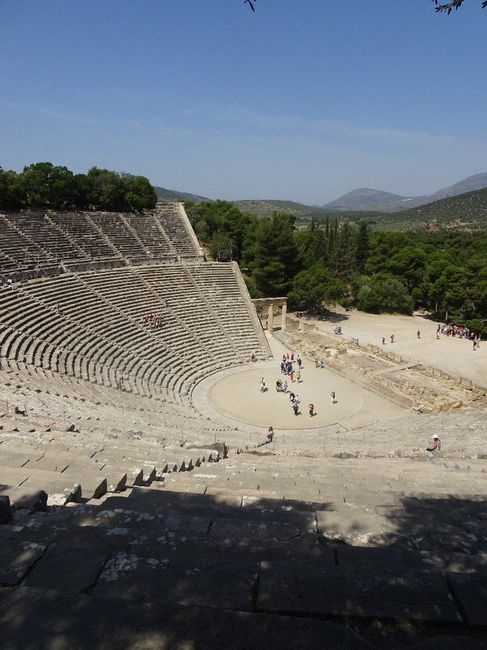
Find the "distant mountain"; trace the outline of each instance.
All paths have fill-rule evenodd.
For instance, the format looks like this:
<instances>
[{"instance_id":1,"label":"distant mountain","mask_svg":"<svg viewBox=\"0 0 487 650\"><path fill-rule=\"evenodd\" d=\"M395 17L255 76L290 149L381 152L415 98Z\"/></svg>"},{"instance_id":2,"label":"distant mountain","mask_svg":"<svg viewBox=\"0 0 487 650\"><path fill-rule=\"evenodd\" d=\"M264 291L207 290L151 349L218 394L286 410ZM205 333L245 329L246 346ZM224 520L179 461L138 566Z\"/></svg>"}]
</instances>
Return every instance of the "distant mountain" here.
<instances>
[{"instance_id":1,"label":"distant mountain","mask_svg":"<svg viewBox=\"0 0 487 650\"><path fill-rule=\"evenodd\" d=\"M434 194L427 198L431 201L433 201L458 195L476 190L487 188L487 172L470 176L459 182L444 189L440 190Z\"/></svg>"},{"instance_id":2,"label":"distant mountain","mask_svg":"<svg viewBox=\"0 0 487 650\"><path fill-rule=\"evenodd\" d=\"M487 188L477 190L446 198L403 211L387 214L381 214L375 221L374 229L387 230L425 230L429 231L448 230L466 230L471 231L487 229Z\"/></svg>"},{"instance_id":3,"label":"distant mountain","mask_svg":"<svg viewBox=\"0 0 487 650\"><path fill-rule=\"evenodd\" d=\"M156 186L153 187L159 200L186 200L196 203L210 200L208 198L193 194L189 193L181 192L177 191Z\"/></svg>"},{"instance_id":4,"label":"distant mountain","mask_svg":"<svg viewBox=\"0 0 487 650\"><path fill-rule=\"evenodd\" d=\"M325 209L342 210L366 210L389 211L403 208L405 201L408 201L408 197L406 197L383 191L367 188L358 188L323 206Z\"/></svg>"},{"instance_id":5,"label":"distant mountain","mask_svg":"<svg viewBox=\"0 0 487 650\"><path fill-rule=\"evenodd\" d=\"M407 209L427 204L433 201L458 195L467 192L487 188L487 173L481 173L466 178L459 182L438 191L434 194L416 197L406 197L374 189L362 188L354 190L323 206L325 209L346 210L385 211L389 212Z\"/></svg>"}]
</instances>

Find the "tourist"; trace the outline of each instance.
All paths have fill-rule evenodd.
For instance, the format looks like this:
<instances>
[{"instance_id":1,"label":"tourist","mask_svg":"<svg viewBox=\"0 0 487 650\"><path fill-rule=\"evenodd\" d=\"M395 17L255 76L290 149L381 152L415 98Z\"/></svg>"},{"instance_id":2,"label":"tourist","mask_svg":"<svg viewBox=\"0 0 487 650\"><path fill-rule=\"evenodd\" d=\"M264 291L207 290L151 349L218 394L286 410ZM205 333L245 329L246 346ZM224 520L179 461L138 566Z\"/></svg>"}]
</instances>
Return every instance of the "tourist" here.
<instances>
[{"instance_id":1,"label":"tourist","mask_svg":"<svg viewBox=\"0 0 487 650\"><path fill-rule=\"evenodd\" d=\"M267 434L267 441L269 444L273 442L274 435L274 431L272 426L269 426Z\"/></svg>"},{"instance_id":2,"label":"tourist","mask_svg":"<svg viewBox=\"0 0 487 650\"><path fill-rule=\"evenodd\" d=\"M296 374L296 379L299 384L301 381L301 372L299 369Z\"/></svg>"},{"instance_id":3,"label":"tourist","mask_svg":"<svg viewBox=\"0 0 487 650\"><path fill-rule=\"evenodd\" d=\"M257 360L255 353L252 353L251 356L251 362L256 362Z\"/></svg>"},{"instance_id":4,"label":"tourist","mask_svg":"<svg viewBox=\"0 0 487 650\"><path fill-rule=\"evenodd\" d=\"M291 391L289 394L289 398L290 402L294 402L295 398L295 394Z\"/></svg>"},{"instance_id":5,"label":"tourist","mask_svg":"<svg viewBox=\"0 0 487 650\"><path fill-rule=\"evenodd\" d=\"M276 392L280 392L282 389L282 385L281 380L277 380L276 383Z\"/></svg>"},{"instance_id":6,"label":"tourist","mask_svg":"<svg viewBox=\"0 0 487 650\"><path fill-rule=\"evenodd\" d=\"M262 392L266 392L267 388L266 389L266 384L264 379L262 376L260 383L260 391Z\"/></svg>"},{"instance_id":7,"label":"tourist","mask_svg":"<svg viewBox=\"0 0 487 650\"><path fill-rule=\"evenodd\" d=\"M332 402L332 404L335 404L336 402L336 394L334 390L333 389L330 393L331 398Z\"/></svg>"},{"instance_id":8,"label":"tourist","mask_svg":"<svg viewBox=\"0 0 487 650\"><path fill-rule=\"evenodd\" d=\"M431 452L437 452L441 451L441 442L438 435L435 433L432 437L432 440L429 448L426 449L426 451Z\"/></svg>"},{"instance_id":9,"label":"tourist","mask_svg":"<svg viewBox=\"0 0 487 650\"><path fill-rule=\"evenodd\" d=\"M390 341L392 345L394 342L394 340L395 336L393 332L390 336Z\"/></svg>"},{"instance_id":10,"label":"tourist","mask_svg":"<svg viewBox=\"0 0 487 650\"><path fill-rule=\"evenodd\" d=\"M382 345L385 345L386 343L386 339L383 335L382 337Z\"/></svg>"},{"instance_id":11,"label":"tourist","mask_svg":"<svg viewBox=\"0 0 487 650\"><path fill-rule=\"evenodd\" d=\"M288 385L287 381L284 381L283 388L282 387L282 392L284 392L286 394L288 390Z\"/></svg>"},{"instance_id":12,"label":"tourist","mask_svg":"<svg viewBox=\"0 0 487 650\"><path fill-rule=\"evenodd\" d=\"M302 360L300 356L301 355L298 355L297 360L298 368L301 369L302 365Z\"/></svg>"},{"instance_id":13,"label":"tourist","mask_svg":"<svg viewBox=\"0 0 487 650\"><path fill-rule=\"evenodd\" d=\"M295 416L298 416L299 414L299 406L297 402L294 402L292 406L294 413Z\"/></svg>"},{"instance_id":14,"label":"tourist","mask_svg":"<svg viewBox=\"0 0 487 650\"><path fill-rule=\"evenodd\" d=\"M295 375L294 370L291 370L290 375L290 379L292 383L295 381Z\"/></svg>"},{"instance_id":15,"label":"tourist","mask_svg":"<svg viewBox=\"0 0 487 650\"><path fill-rule=\"evenodd\" d=\"M309 403L308 407L309 411L309 414L312 418L315 414L314 407L314 405L313 403Z\"/></svg>"},{"instance_id":16,"label":"tourist","mask_svg":"<svg viewBox=\"0 0 487 650\"><path fill-rule=\"evenodd\" d=\"M421 334L419 328L417 331L417 338L419 339L421 338Z\"/></svg>"}]
</instances>

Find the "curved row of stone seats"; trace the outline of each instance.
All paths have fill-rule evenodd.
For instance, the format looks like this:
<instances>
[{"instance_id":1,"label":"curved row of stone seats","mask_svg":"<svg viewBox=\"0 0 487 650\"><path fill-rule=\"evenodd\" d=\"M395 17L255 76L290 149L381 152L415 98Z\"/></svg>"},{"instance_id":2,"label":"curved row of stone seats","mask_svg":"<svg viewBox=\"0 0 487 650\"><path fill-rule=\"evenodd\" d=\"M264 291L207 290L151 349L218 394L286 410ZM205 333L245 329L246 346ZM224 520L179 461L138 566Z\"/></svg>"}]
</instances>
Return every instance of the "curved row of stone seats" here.
<instances>
[{"instance_id":1,"label":"curved row of stone seats","mask_svg":"<svg viewBox=\"0 0 487 650\"><path fill-rule=\"evenodd\" d=\"M58 228L46 214L37 212L22 212L11 216L10 223L16 229L27 239L35 243L45 254L47 258L53 258L54 261L64 261L77 260L85 258L84 251L74 242L68 238L62 230Z\"/></svg>"},{"instance_id":2,"label":"curved row of stone seats","mask_svg":"<svg viewBox=\"0 0 487 650\"><path fill-rule=\"evenodd\" d=\"M17 284L0 292L0 306L2 313L0 332L1 355L5 358L45 368L116 388L122 380L128 390L151 397L167 398L187 403L191 388L197 381L210 373L248 359L249 353L265 356L252 309L241 294L241 306L233 305L239 312L239 330L222 322L216 310L218 306L204 285L199 286L195 278L199 268L189 271L184 264L161 264L143 267L126 267L60 275ZM227 276L233 278L235 296L239 287L231 267L227 267ZM153 314L157 316L157 322L143 320Z\"/></svg>"},{"instance_id":3,"label":"curved row of stone seats","mask_svg":"<svg viewBox=\"0 0 487 650\"><path fill-rule=\"evenodd\" d=\"M162 226L161 222L152 214L149 213L139 214L126 213L125 218L126 222L150 256L158 259L168 257L174 259L178 254L168 235Z\"/></svg>"},{"instance_id":4,"label":"curved row of stone seats","mask_svg":"<svg viewBox=\"0 0 487 650\"><path fill-rule=\"evenodd\" d=\"M0 243L2 253L9 259L16 263L16 268L25 268L30 267L37 263L49 263L53 261L53 257L50 253L39 246L31 239L25 236L15 225L18 214L0 214L0 224L1 228Z\"/></svg>"},{"instance_id":5,"label":"curved row of stone seats","mask_svg":"<svg viewBox=\"0 0 487 650\"><path fill-rule=\"evenodd\" d=\"M75 275L68 274L51 279L24 284L12 290L4 290L0 296L3 308L2 327L2 356L24 361L109 385L116 385L116 374L130 377L134 374L143 380L144 376L157 387L157 382L152 375L162 373L162 368L153 366L153 359L159 360L163 354L161 346L139 326L88 288Z\"/></svg>"},{"instance_id":6,"label":"curved row of stone seats","mask_svg":"<svg viewBox=\"0 0 487 650\"><path fill-rule=\"evenodd\" d=\"M0 427L13 431L19 429L34 440L43 439L42 432L57 429L65 430L75 422L84 428L89 427L89 438L104 441L108 439L143 439L147 445L149 440L180 445L189 439L206 445L214 442L224 433L228 432L228 427L216 424L206 419L203 423L199 414L191 405L183 409L170 402L161 402L136 394L129 393L122 389L115 389L29 365L4 361L0 377L0 409L2 418ZM14 423L7 424L15 411L30 417L18 415ZM72 435L74 445L77 434L64 433L63 438ZM32 413L36 414L37 421L32 421Z\"/></svg>"},{"instance_id":7,"label":"curved row of stone seats","mask_svg":"<svg viewBox=\"0 0 487 650\"><path fill-rule=\"evenodd\" d=\"M120 258L121 254L103 234L90 217L90 213L82 212L49 212L46 217L57 229L62 231L65 235L76 247L82 251L81 259L103 259Z\"/></svg>"},{"instance_id":8,"label":"curved row of stone seats","mask_svg":"<svg viewBox=\"0 0 487 650\"><path fill-rule=\"evenodd\" d=\"M230 340L236 352L246 358L255 353L262 345L262 332L252 305L244 299L236 275L240 273L235 263L209 262L201 265L187 264L186 268L192 279L206 298L208 304L214 314L216 314L220 325Z\"/></svg>"},{"instance_id":9,"label":"curved row of stone seats","mask_svg":"<svg viewBox=\"0 0 487 650\"><path fill-rule=\"evenodd\" d=\"M189 389L185 384L190 384L200 376L204 376L222 363L227 364L234 352L226 340L216 334L218 324L209 312L201 294L192 286L185 285L186 293L180 293L180 286L186 280L183 268L179 264L147 267L128 268L79 276L87 285L122 313L129 316L138 327L143 329L149 339L161 342L157 344L158 353L165 348L164 359L172 376L166 387L177 394L187 394ZM155 314L161 318L156 327L149 322L144 324L144 317Z\"/></svg>"},{"instance_id":10,"label":"curved row of stone seats","mask_svg":"<svg viewBox=\"0 0 487 650\"><path fill-rule=\"evenodd\" d=\"M4 273L39 269L50 274L62 272L66 265L83 264L97 260L123 260L140 263L149 262L153 259L202 258L201 252L182 205L168 204L153 211L147 211L141 214L96 212L25 212L0 214L1 235L0 240L0 270Z\"/></svg>"},{"instance_id":11,"label":"curved row of stone seats","mask_svg":"<svg viewBox=\"0 0 487 650\"><path fill-rule=\"evenodd\" d=\"M186 258L202 258L203 256L198 243L183 206L181 203L169 202L158 202L154 213L155 217L165 231L175 250L178 256Z\"/></svg>"},{"instance_id":12,"label":"curved row of stone seats","mask_svg":"<svg viewBox=\"0 0 487 650\"><path fill-rule=\"evenodd\" d=\"M195 365L200 364L199 355L208 362L219 361L220 354L224 360L235 351L231 340L220 324L219 320L209 304L206 296L198 287L187 272L185 265L179 264L136 268L136 272L167 307L166 308L177 318L181 328L189 328L193 334L195 343L192 347L190 358Z\"/></svg>"},{"instance_id":13,"label":"curved row of stone seats","mask_svg":"<svg viewBox=\"0 0 487 650\"><path fill-rule=\"evenodd\" d=\"M102 213L98 212L91 215L91 220L103 234L115 247L123 256L129 259L138 259L147 257L147 252L134 230L129 225L122 213Z\"/></svg>"}]
</instances>

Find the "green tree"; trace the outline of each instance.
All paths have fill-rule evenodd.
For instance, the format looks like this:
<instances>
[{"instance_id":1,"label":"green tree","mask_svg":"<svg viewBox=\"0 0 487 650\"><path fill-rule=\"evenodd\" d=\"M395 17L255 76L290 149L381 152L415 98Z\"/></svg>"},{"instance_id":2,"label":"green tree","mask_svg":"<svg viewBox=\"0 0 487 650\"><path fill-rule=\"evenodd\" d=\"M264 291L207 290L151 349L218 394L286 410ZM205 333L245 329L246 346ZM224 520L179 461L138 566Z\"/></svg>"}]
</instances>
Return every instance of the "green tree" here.
<instances>
[{"instance_id":1,"label":"green tree","mask_svg":"<svg viewBox=\"0 0 487 650\"><path fill-rule=\"evenodd\" d=\"M334 267L338 276L346 283L351 283L355 268L355 250L352 232L352 228L350 223L346 222L339 227L336 242L334 258Z\"/></svg>"},{"instance_id":2,"label":"green tree","mask_svg":"<svg viewBox=\"0 0 487 650\"><path fill-rule=\"evenodd\" d=\"M20 182L25 198L26 207L34 209L55 209L60 210L72 208L76 205L76 197L77 193L76 184L73 173L65 166L55 166L49 162L41 162L24 167Z\"/></svg>"},{"instance_id":3,"label":"green tree","mask_svg":"<svg viewBox=\"0 0 487 650\"><path fill-rule=\"evenodd\" d=\"M124 207L132 211L140 211L146 209L151 209L155 207L157 199L155 191L148 179L142 176L136 176L128 174L122 174L121 179L123 190L123 195Z\"/></svg>"},{"instance_id":4,"label":"green tree","mask_svg":"<svg viewBox=\"0 0 487 650\"><path fill-rule=\"evenodd\" d=\"M423 249L417 246L405 246L397 251L390 259L385 266L387 270L405 281L409 290L410 291L419 285L424 275L426 266L426 255Z\"/></svg>"},{"instance_id":5,"label":"green tree","mask_svg":"<svg viewBox=\"0 0 487 650\"><path fill-rule=\"evenodd\" d=\"M94 167L89 170L87 176L90 184L89 203L96 209L110 211L123 211L125 206L124 193L124 187L120 175L115 172Z\"/></svg>"},{"instance_id":6,"label":"green tree","mask_svg":"<svg viewBox=\"0 0 487 650\"><path fill-rule=\"evenodd\" d=\"M250 265L257 289L265 296L279 296L286 295L290 287L292 277L298 269L298 252L294 240L295 217L287 213L274 213L272 218L266 217L259 220L255 232L255 240L252 249L248 251Z\"/></svg>"},{"instance_id":7,"label":"green tree","mask_svg":"<svg viewBox=\"0 0 487 650\"><path fill-rule=\"evenodd\" d=\"M328 269L319 263L317 263L313 266L298 273L294 278L292 284L292 289L289 294L291 306L297 309L306 309L313 313L320 313L325 304L335 304L343 298L344 292L344 288L342 282Z\"/></svg>"},{"instance_id":8,"label":"green tree","mask_svg":"<svg viewBox=\"0 0 487 650\"><path fill-rule=\"evenodd\" d=\"M23 190L19 176L13 171L4 171L0 166L0 209L10 211L15 211L21 209L25 202L25 194Z\"/></svg>"},{"instance_id":9,"label":"green tree","mask_svg":"<svg viewBox=\"0 0 487 650\"><path fill-rule=\"evenodd\" d=\"M355 256L356 270L361 273L364 269L369 253L369 235L368 226L365 221L360 221L356 241Z\"/></svg>"},{"instance_id":10,"label":"green tree","mask_svg":"<svg viewBox=\"0 0 487 650\"><path fill-rule=\"evenodd\" d=\"M379 274L372 277L363 277L359 283L359 288L357 296L357 307L361 310L373 313L398 313L411 314L413 309L413 301L407 290L406 286L396 277L386 274Z\"/></svg>"}]
</instances>

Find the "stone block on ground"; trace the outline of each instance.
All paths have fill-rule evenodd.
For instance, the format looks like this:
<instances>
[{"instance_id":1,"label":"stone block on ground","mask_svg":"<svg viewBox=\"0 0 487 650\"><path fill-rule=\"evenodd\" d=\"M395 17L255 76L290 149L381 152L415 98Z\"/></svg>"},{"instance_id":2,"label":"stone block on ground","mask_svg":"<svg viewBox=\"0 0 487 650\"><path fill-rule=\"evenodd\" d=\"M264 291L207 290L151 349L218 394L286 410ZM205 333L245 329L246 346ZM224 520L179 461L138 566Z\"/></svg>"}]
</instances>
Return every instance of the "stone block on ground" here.
<instances>
[{"instance_id":1,"label":"stone block on ground","mask_svg":"<svg viewBox=\"0 0 487 650\"><path fill-rule=\"evenodd\" d=\"M448 583L467 621L470 625L487 627L487 579L485 573L481 574L464 574L448 573Z\"/></svg>"},{"instance_id":2,"label":"stone block on ground","mask_svg":"<svg viewBox=\"0 0 487 650\"><path fill-rule=\"evenodd\" d=\"M19 541L14 536L6 539L2 539L0 558L0 586L11 586L19 584L27 573L43 554L46 548L44 545L32 542Z\"/></svg>"},{"instance_id":3,"label":"stone block on ground","mask_svg":"<svg viewBox=\"0 0 487 650\"><path fill-rule=\"evenodd\" d=\"M91 647L100 650L160 650L217 649L248 650L264 646L270 650L322 650L326 641L326 650L371 650L371 646L355 632L343 626L325 621L282 616L213 609L210 616L207 609L170 604L166 605L129 601L116 598L101 598L91 595L67 594L30 588L19 587L14 590L0 588L0 627L2 634L2 649L7 650L25 650L33 647L33 630L35 630L35 648L63 650L84 650Z\"/></svg>"},{"instance_id":4,"label":"stone block on ground","mask_svg":"<svg viewBox=\"0 0 487 650\"><path fill-rule=\"evenodd\" d=\"M6 495L0 495L0 524L7 524L10 520L12 515L12 511L9 497Z\"/></svg>"},{"instance_id":5,"label":"stone block on ground","mask_svg":"<svg viewBox=\"0 0 487 650\"><path fill-rule=\"evenodd\" d=\"M121 595L125 598L133 600L150 600L160 603L174 603L185 605L244 610L250 610L252 606L252 593L257 575L257 563L250 557L248 561L231 558L226 559L224 555L215 556L213 552L207 558L193 557L174 558L169 548L165 557L160 555L156 558L142 557L135 554L120 553L111 558L104 568L98 580L93 593L98 596L112 597Z\"/></svg>"},{"instance_id":6,"label":"stone block on ground","mask_svg":"<svg viewBox=\"0 0 487 650\"><path fill-rule=\"evenodd\" d=\"M261 568L258 608L266 611L297 612L310 615L351 616L368 619L379 618L422 621L460 623L461 618L450 597L444 576L436 571L382 571L377 573L364 570L343 568L330 562L316 563L283 562L263 562Z\"/></svg>"},{"instance_id":7,"label":"stone block on ground","mask_svg":"<svg viewBox=\"0 0 487 650\"><path fill-rule=\"evenodd\" d=\"M55 542L48 546L43 556L35 566L24 581L24 586L48 589L53 589L64 592L81 592L94 584L102 566L108 558L108 553L97 544L90 546L78 547L68 542Z\"/></svg>"}]
</instances>

